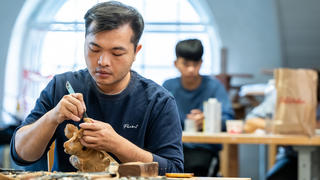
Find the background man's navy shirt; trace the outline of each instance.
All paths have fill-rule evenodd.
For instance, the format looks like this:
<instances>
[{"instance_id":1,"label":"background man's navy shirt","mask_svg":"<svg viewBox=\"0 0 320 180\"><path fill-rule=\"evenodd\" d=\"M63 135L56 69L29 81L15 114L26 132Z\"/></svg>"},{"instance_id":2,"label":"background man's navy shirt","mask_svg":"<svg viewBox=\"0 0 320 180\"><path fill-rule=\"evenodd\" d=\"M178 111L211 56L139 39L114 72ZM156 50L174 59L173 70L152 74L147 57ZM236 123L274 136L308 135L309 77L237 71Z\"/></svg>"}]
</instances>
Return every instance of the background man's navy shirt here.
<instances>
[{"instance_id":1,"label":"background man's navy shirt","mask_svg":"<svg viewBox=\"0 0 320 180\"><path fill-rule=\"evenodd\" d=\"M34 122L58 104L62 97L68 93L65 87L66 81L69 81L76 93L82 93L87 110L88 116L93 119L109 123L116 132L136 145L152 153L154 161L159 162L159 173L163 174L166 172L183 172L183 157L181 137L182 133L177 107L174 98L163 88L152 81L144 78L131 70L131 79L126 89L119 94L115 95L107 95L100 92L95 82L90 75L87 69L74 72L69 72L55 76L41 93L40 97L37 100L35 107L24 121L20 127ZM64 152L63 144L67 139L64 134L64 129L67 123L72 123L79 127L79 122L75 122L70 120L66 120L58 126L47 148L47 152L52 142L56 140L53 171L76 171L69 162L69 155ZM14 145L14 138L12 138L11 149L11 153L13 158L17 164L24 165L32 163L23 160L17 155ZM45 152L43 156L47 156Z\"/></svg>"}]
</instances>

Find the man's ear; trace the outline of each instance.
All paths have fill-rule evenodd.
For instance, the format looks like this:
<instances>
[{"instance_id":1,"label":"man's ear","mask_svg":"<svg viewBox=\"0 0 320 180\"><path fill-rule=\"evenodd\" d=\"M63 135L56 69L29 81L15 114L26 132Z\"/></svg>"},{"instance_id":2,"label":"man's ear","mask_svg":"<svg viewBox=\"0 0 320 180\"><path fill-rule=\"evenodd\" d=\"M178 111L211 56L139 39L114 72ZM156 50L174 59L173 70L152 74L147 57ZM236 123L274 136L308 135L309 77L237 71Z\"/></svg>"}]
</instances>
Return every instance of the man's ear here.
<instances>
[{"instance_id":1,"label":"man's ear","mask_svg":"<svg viewBox=\"0 0 320 180\"><path fill-rule=\"evenodd\" d=\"M136 60L136 56L140 50L141 50L142 46L141 44L138 44L135 50L134 58L133 62L134 61Z\"/></svg>"},{"instance_id":2,"label":"man's ear","mask_svg":"<svg viewBox=\"0 0 320 180\"><path fill-rule=\"evenodd\" d=\"M137 55L137 53L141 50L142 46L141 44L138 44L136 48L135 55Z\"/></svg>"},{"instance_id":3,"label":"man's ear","mask_svg":"<svg viewBox=\"0 0 320 180\"><path fill-rule=\"evenodd\" d=\"M178 61L177 63L178 59L177 58L174 62L174 65L177 69L177 65Z\"/></svg>"}]
</instances>

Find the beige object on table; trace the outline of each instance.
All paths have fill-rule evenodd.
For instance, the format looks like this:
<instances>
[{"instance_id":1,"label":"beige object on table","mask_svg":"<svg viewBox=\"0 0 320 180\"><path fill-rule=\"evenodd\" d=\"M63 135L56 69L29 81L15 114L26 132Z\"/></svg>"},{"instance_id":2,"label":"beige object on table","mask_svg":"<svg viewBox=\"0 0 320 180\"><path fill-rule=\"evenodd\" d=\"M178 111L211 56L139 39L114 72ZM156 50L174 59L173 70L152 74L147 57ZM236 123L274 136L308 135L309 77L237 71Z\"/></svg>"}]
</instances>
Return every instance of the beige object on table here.
<instances>
[{"instance_id":1,"label":"beige object on table","mask_svg":"<svg viewBox=\"0 0 320 180\"><path fill-rule=\"evenodd\" d=\"M263 131L266 127L266 120L261 118L250 118L252 119L247 119L245 122L244 128L244 132L248 133L252 133L256 131L255 130L259 129L263 129Z\"/></svg>"},{"instance_id":2,"label":"beige object on table","mask_svg":"<svg viewBox=\"0 0 320 180\"><path fill-rule=\"evenodd\" d=\"M318 79L316 70L306 69L299 69L279 68L274 71L276 82L277 97L276 104L275 115L274 113L272 132L276 134L301 134L311 136L315 134L316 120L317 96L317 87Z\"/></svg>"},{"instance_id":3,"label":"beige object on table","mask_svg":"<svg viewBox=\"0 0 320 180\"><path fill-rule=\"evenodd\" d=\"M158 173L159 167L157 162L144 163L142 162L127 162L129 163L124 163L119 165L118 172L120 177L127 177L131 176L138 177L157 177L158 175Z\"/></svg>"}]
</instances>

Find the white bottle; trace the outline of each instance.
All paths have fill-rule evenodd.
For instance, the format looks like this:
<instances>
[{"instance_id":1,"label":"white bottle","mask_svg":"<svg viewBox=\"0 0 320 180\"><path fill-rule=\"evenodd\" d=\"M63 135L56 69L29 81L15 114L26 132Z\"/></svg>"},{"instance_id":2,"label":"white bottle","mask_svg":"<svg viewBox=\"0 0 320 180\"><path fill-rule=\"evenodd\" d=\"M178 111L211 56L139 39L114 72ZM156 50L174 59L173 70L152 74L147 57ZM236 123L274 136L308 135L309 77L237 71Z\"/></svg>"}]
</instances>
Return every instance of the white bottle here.
<instances>
[{"instance_id":1,"label":"white bottle","mask_svg":"<svg viewBox=\"0 0 320 180\"><path fill-rule=\"evenodd\" d=\"M217 133L221 131L221 103L218 102L216 98L209 98L207 102L204 102L204 114L205 118L204 123L204 132L209 133Z\"/></svg>"}]
</instances>

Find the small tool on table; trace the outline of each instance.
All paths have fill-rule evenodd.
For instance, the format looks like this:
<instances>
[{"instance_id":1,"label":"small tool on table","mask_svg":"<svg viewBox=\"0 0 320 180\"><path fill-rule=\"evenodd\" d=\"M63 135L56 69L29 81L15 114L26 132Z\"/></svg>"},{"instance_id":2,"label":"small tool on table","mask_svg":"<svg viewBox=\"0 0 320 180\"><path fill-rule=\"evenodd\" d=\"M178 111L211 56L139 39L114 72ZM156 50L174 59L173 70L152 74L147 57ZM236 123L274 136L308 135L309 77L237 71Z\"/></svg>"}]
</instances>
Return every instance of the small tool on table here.
<instances>
[{"instance_id":1,"label":"small tool on table","mask_svg":"<svg viewBox=\"0 0 320 180\"><path fill-rule=\"evenodd\" d=\"M166 173L165 176L171 178L190 178L194 177L194 173Z\"/></svg>"},{"instance_id":2,"label":"small tool on table","mask_svg":"<svg viewBox=\"0 0 320 180\"><path fill-rule=\"evenodd\" d=\"M66 83L66 88L69 93L70 94L76 93L75 92L72 87L70 83L69 82L68 80ZM88 116L86 112L86 110L83 115L83 118L88 118Z\"/></svg>"}]
</instances>

